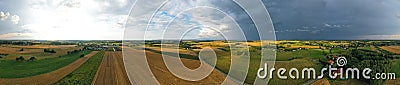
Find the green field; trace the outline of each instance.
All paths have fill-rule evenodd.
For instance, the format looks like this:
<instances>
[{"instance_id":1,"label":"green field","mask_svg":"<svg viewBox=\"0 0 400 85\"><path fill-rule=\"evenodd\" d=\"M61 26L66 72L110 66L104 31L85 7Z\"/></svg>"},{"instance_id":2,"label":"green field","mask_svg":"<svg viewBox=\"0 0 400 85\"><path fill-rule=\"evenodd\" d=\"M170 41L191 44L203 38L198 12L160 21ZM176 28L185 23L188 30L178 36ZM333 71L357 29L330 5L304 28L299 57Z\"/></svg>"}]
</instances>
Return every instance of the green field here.
<instances>
[{"instance_id":1,"label":"green field","mask_svg":"<svg viewBox=\"0 0 400 85\"><path fill-rule=\"evenodd\" d=\"M104 55L104 51L103 51L96 54L89 59L77 69L71 73L66 76L62 79L54 84L55 85L74 85L76 84L89 85L91 84L93 79L96 74L97 70L99 66L102 61L103 55Z\"/></svg>"},{"instance_id":2,"label":"green field","mask_svg":"<svg viewBox=\"0 0 400 85\"><path fill-rule=\"evenodd\" d=\"M322 50L316 49L310 49L308 50L299 50L295 51L281 52L277 52L276 59L276 61L289 61L295 59L307 58L316 59L323 57L323 55Z\"/></svg>"},{"instance_id":3,"label":"green field","mask_svg":"<svg viewBox=\"0 0 400 85\"><path fill-rule=\"evenodd\" d=\"M81 54L88 54L92 51L85 50L87 51L81 51L81 52L63 56L59 57L45 59L32 61L25 61L5 60L1 60L0 63L0 78L21 78L26 77L33 76L50 72L58 69L70 64L71 63L78 59L79 59Z\"/></svg>"},{"instance_id":4,"label":"green field","mask_svg":"<svg viewBox=\"0 0 400 85\"><path fill-rule=\"evenodd\" d=\"M400 78L400 60L397 60L394 64L390 72L392 72L396 73L396 78Z\"/></svg>"},{"instance_id":5,"label":"green field","mask_svg":"<svg viewBox=\"0 0 400 85\"><path fill-rule=\"evenodd\" d=\"M275 62L275 69L284 68L288 70L290 70L292 68L296 68L301 71L303 67L304 68L316 68L316 75L320 75L320 71L317 67L317 64L313 63L306 59L293 59L295 60L287 61L279 61ZM275 70L273 73L273 77L268 84L274 85L278 85L282 84L283 85L300 84L307 82L307 81L311 79L300 79L302 78L296 79L291 79L289 76L289 71L286 71L284 75L289 77L287 78L289 79L279 79ZM299 76L301 76L300 74Z\"/></svg>"},{"instance_id":6,"label":"green field","mask_svg":"<svg viewBox=\"0 0 400 85\"><path fill-rule=\"evenodd\" d=\"M316 75L320 75L320 68L324 67L322 66L324 65L317 61L319 58L323 58L324 54L323 56L322 50L318 49L308 49L304 50L291 51L281 52L277 52L276 60L274 69L284 68L288 69L292 68L296 68L301 70L303 68L308 68L312 67L316 69ZM290 79L290 78L285 80L281 79L279 79L278 80L277 75L275 71L273 74L275 78L272 78L269 83L270 84L274 85L277 84L299 84L307 82L307 81L311 79ZM286 72L285 75L288 76L288 72Z\"/></svg>"},{"instance_id":7,"label":"green field","mask_svg":"<svg viewBox=\"0 0 400 85\"><path fill-rule=\"evenodd\" d=\"M283 46L287 44L279 44L277 48L276 55L275 69L284 68L288 69L291 68L297 68L299 69L312 67L316 69L316 75L321 75L320 70L325 67L329 65L328 61L333 59L333 56L346 57L348 61L346 68L352 68L356 67L360 68L365 67L376 67L372 69L375 72L387 73L388 71L396 73L396 77L399 78L400 70L400 60L398 60L399 55L393 55L393 53L387 52L379 48L382 43L377 42L355 41L300 41L298 42L288 42L287 46L288 45L302 46L307 45L316 46L320 46L320 48L306 48L302 49L298 48L290 48ZM217 58L216 68L226 74L229 73L232 58L243 58L240 55L240 51L232 53L240 57L231 57L231 51L232 49L228 46L218 47L218 46L213 48L218 57ZM249 46L250 58L250 62L247 77L245 81L246 84L253 84L256 77L256 73L259 67L260 62L261 58L260 51L260 47L254 46ZM270 80L269 84L302 84L309 81L311 79L277 79L276 72L273 74L275 78ZM382 84L382 81L368 80L340 80L328 79L329 82L335 82L332 84L341 84L343 83L348 84L361 83ZM186 55L183 58L193 59L198 60L196 56ZM288 72L286 72L285 76L288 76ZM155 53L161 53L160 51ZM391 63L387 61L392 61Z\"/></svg>"},{"instance_id":8,"label":"green field","mask_svg":"<svg viewBox=\"0 0 400 85\"><path fill-rule=\"evenodd\" d=\"M322 63L320 66L317 61L317 59L323 57L323 55L322 50L310 49L308 50L302 50L283 52L277 52L277 57L276 57L278 61L275 65L277 67L290 68L286 66L290 66L294 68L298 68L313 67L322 68ZM252 84L257 76L256 77L256 73L259 67L261 58L260 52L257 47L250 47L249 50L251 56L250 57L250 62L247 77L245 81L245 83L250 84ZM229 71L231 63L231 54L230 50L227 50L222 49L218 50L214 50L218 57L217 56L216 68L226 74L230 72ZM198 60L198 57L189 55L180 54L180 57L183 58ZM273 83L277 83L275 84L287 82L289 81L285 80L274 79L269 82ZM301 83L308 81L304 79L302 80L291 80L291 82L294 82ZM147 49L145 50L154 52L158 53L162 53L160 51L150 50L152 49ZM295 65L298 64L300 63L303 65ZM313 59L316 62L312 62ZM319 74L319 72L316 73Z\"/></svg>"}]
</instances>

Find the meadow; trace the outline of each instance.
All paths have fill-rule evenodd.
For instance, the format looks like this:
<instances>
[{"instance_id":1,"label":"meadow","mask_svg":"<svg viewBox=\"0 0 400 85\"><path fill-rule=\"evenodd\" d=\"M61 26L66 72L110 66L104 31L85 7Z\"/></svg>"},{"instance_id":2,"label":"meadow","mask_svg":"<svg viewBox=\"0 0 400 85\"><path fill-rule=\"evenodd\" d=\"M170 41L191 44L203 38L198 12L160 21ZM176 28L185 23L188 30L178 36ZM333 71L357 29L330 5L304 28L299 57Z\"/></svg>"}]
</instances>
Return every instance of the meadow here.
<instances>
[{"instance_id":1,"label":"meadow","mask_svg":"<svg viewBox=\"0 0 400 85\"><path fill-rule=\"evenodd\" d=\"M83 53L85 55L90 53L92 51L86 50L80 52L68 55L61 56L59 57L49 58L37 60L30 61L26 60L22 61L10 60L0 60L0 78L20 78L38 75L50 72L58 69L70 64L71 63L80 58Z\"/></svg>"},{"instance_id":2,"label":"meadow","mask_svg":"<svg viewBox=\"0 0 400 85\"><path fill-rule=\"evenodd\" d=\"M393 67L390 72L392 72L396 73L396 78L400 78L400 60L396 60L393 65Z\"/></svg>"},{"instance_id":3,"label":"meadow","mask_svg":"<svg viewBox=\"0 0 400 85\"><path fill-rule=\"evenodd\" d=\"M348 59L348 63L345 67L380 67L378 68L373 68L374 72L385 72L389 70L396 73L398 78L400 67L400 62L398 53L400 46L396 46L393 44L398 42L372 41L280 41L276 42L277 46L275 68L308 68L312 67L316 69L317 75L321 74L320 72L321 68L328 66L328 61L333 59L333 56L345 57ZM232 57L231 58L231 49L227 45L228 43L212 41L213 42L205 42L187 41L189 42L180 43L184 45L188 43L196 46L196 48L185 47L179 48L182 50L194 51L195 53L199 53L200 49L206 47L209 47L213 49L217 55L217 59L216 68L225 74L229 73ZM260 62L261 58L260 51L260 46L258 42L253 42L247 46L249 46L250 56L250 62L249 66L248 73L245 83L248 84L253 84L256 77L256 73L259 67ZM367 83L376 84L381 84L385 81L365 80L356 80L352 79L342 80L338 80L327 78L324 82L328 81L331 84L353 84L357 83L363 84ZM312 83L311 79L288 79L284 80L273 78L268 84L302 84L310 82ZM180 54L182 59L183 58L198 60L198 58L194 55L190 55ZM151 51L158 53L163 53L160 51L156 51L153 48L145 50ZM242 45L237 43L231 43L229 44ZM273 73L274 77L276 77L276 73ZM388 61L392 61L388 65ZM239 52L232 52L233 53L241 53ZM288 75L287 73L284 75Z\"/></svg>"},{"instance_id":4,"label":"meadow","mask_svg":"<svg viewBox=\"0 0 400 85\"><path fill-rule=\"evenodd\" d=\"M95 76L99 66L102 61L104 53L104 51L100 52L99 52L93 56L89 59L77 69L71 73L66 76L62 79L54 84L55 85L71 85L75 84L90 85L92 83L94 76Z\"/></svg>"},{"instance_id":5,"label":"meadow","mask_svg":"<svg viewBox=\"0 0 400 85\"><path fill-rule=\"evenodd\" d=\"M314 49L311 49L307 50L290 51L286 52L277 52L277 58L276 56L277 62L275 63L275 67L280 68L278 67L286 68L290 68L286 66L290 66L295 68L316 67L321 68L322 66L318 64L318 58L323 57L322 52L322 51ZM256 46L252 46L249 48L250 52L250 62L247 77L245 81L245 83L250 84L252 84L257 76L256 77L256 73L259 67L261 58L260 51L256 49L260 48ZM213 49L218 57L217 56L216 69L217 69L226 74L228 75L231 64L231 52L230 50L223 47L219 48L213 48ZM189 59L198 60L198 57L193 55L184 54L180 54L180 57L183 58ZM274 79L269 82L273 83L287 83L287 80L284 80ZM161 54L161 51L157 50L148 48L145 50ZM291 80L292 82L303 83L307 81L308 80L302 79L304 80L299 79L301 80ZM167 55L172 54L171 52L163 52ZM299 63L303 64L301 65L295 65ZM199 50L194 52L199 53ZM184 49L179 49L182 50Z\"/></svg>"}]
</instances>

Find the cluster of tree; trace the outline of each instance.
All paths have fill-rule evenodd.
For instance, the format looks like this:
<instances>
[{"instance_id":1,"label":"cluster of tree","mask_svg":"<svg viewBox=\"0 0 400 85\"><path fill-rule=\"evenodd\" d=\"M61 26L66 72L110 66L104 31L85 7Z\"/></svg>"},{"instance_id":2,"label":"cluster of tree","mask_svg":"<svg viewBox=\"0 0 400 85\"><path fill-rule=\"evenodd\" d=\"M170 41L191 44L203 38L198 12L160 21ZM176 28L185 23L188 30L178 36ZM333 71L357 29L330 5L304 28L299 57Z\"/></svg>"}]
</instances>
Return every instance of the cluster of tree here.
<instances>
[{"instance_id":1,"label":"cluster of tree","mask_svg":"<svg viewBox=\"0 0 400 85\"><path fill-rule=\"evenodd\" d=\"M77 50L69 51L67 51L68 56L70 54L74 54L79 52L83 50L81 49Z\"/></svg>"},{"instance_id":2,"label":"cluster of tree","mask_svg":"<svg viewBox=\"0 0 400 85\"><path fill-rule=\"evenodd\" d=\"M24 48L22 48L18 51L24 51Z\"/></svg>"},{"instance_id":3,"label":"cluster of tree","mask_svg":"<svg viewBox=\"0 0 400 85\"><path fill-rule=\"evenodd\" d=\"M52 42L48 45L76 45L78 43L70 42Z\"/></svg>"},{"instance_id":4,"label":"cluster of tree","mask_svg":"<svg viewBox=\"0 0 400 85\"><path fill-rule=\"evenodd\" d=\"M384 73L389 73L391 69L391 65L389 60L364 60L358 63L354 67L360 68L365 69L363 68L368 68L372 69L372 72L369 74ZM379 85L384 83L384 80L380 79L361 79L364 81L372 85ZM371 75L370 74L371 78L376 78L375 76L377 75Z\"/></svg>"},{"instance_id":5,"label":"cluster of tree","mask_svg":"<svg viewBox=\"0 0 400 85\"><path fill-rule=\"evenodd\" d=\"M4 56L8 56L10 54L0 54L0 55Z\"/></svg>"},{"instance_id":6,"label":"cluster of tree","mask_svg":"<svg viewBox=\"0 0 400 85\"><path fill-rule=\"evenodd\" d=\"M400 44L399 41L395 41L393 42L373 42L373 45L376 46L392 46Z\"/></svg>"},{"instance_id":7,"label":"cluster of tree","mask_svg":"<svg viewBox=\"0 0 400 85\"><path fill-rule=\"evenodd\" d=\"M160 44L161 44L161 41L157 40L153 41L149 40L151 41L145 41L146 46L147 45Z\"/></svg>"},{"instance_id":8,"label":"cluster of tree","mask_svg":"<svg viewBox=\"0 0 400 85\"><path fill-rule=\"evenodd\" d=\"M17 56L16 61L24 61L26 59L22 56L18 57Z\"/></svg>"},{"instance_id":9,"label":"cluster of tree","mask_svg":"<svg viewBox=\"0 0 400 85\"><path fill-rule=\"evenodd\" d=\"M0 44L6 44L19 45L34 45L32 42L28 41L0 41Z\"/></svg>"},{"instance_id":10,"label":"cluster of tree","mask_svg":"<svg viewBox=\"0 0 400 85\"><path fill-rule=\"evenodd\" d=\"M26 59L22 56L18 57L17 56L16 61L24 61ZM30 57L28 61L33 61L37 60L36 57Z\"/></svg>"},{"instance_id":11,"label":"cluster of tree","mask_svg":"<svg viewBox=\"0 0 400 85\"><path fill-rule=\"evenodd\" d=\"M33 61L36 60L36 57L30 57L29 61Z\"/></svg>"},{"instance_id":12,"label":"cluster of tree","mask_svg":"<svg viewBox=\"0 0 400 85\"><path fill-rule=\"evenodd\" d=\"M116 50L114 51L122 51L122 49L118 47L114 47L112 48Z\"/></svg>"},{"instance_id":13,"label":"cluster of tree","mask_svg":"<svg viewBox=\"0 0 400 85\"><path fill-rule=\"evenodd\" d=\"M81 53L80 58L85 57L85 56L86 55L82 54Z\"/></svg>"},{"instance_id":14,"label":"cluster of tree","mask_svg":"<svg viewBox=\"0 0 400 85\"><path fill-rule=\"evenodd\" d=\"M343 67L346 68L356 68L360 69L369 68L372 70L370 74L372 74L374 75L369 75L372 77L370 78L375 78L375 76L374 74L379 73L389 73L391 69L391 64L390 60L393 59L393 53L387 51L379 48L380 47L374 47L378 49L379 50L374 50L360 49L356 48L351 50L348 51L350 52L343 53L339 56L345 56L347 59L347 64ZM366 82L370 84L374 85L378 84L379 85L384 83L384 80L370 79L363 79L363 77L360 77L362 81ZM319 59L319 60L322 64L326 65L331 64L327 61L331 59L329 56L333 56L332 55L328 55L328 57L324 58ZM356 47L359 45L355 45Z\"/></svg>"},{"instance_id":15,"label":"cluster of tree","mask_svg":"<svg viewBox=\"0 0 400 85\"><path fill-rule=\"evenodd\" d=\"M180 42L179 45L180 48L189 49L191 49L191 45L186 42Z\"/></svg>"},{"instance_id":16,"label":"cluster of tree","mask_svg":"<svg viewBox=\"0 0 400 85\"><path fill-rule=\"evenodd\" d=\"M44 49L44 52L51 53L55 53L57 52L53 49Z\"/></svg>"},{"instance_id":17,"label":"cluster of tree","mask_svg":"<svg viewBox=\"0 0 400 85\"><path fill-rule=\"evenodd\" d=\"M361 49L353 49L347 54L342 55L347 57L348 63L343 67L346 68L356 68L361 69L368 68L372 69L372 72L369 74L384 73L389 73L389 72L391 68L390 59L391 55L387 54L384 52L376 51ZM362 78L361 80L370 84L381 84L385 81L383 80L365 79ZM369 75L373 78L376 76L374 75ZM323 62L324 64L328 64L329 63ZM324 61L323 59L322 61Z\"/></svg>"}]
</instances>

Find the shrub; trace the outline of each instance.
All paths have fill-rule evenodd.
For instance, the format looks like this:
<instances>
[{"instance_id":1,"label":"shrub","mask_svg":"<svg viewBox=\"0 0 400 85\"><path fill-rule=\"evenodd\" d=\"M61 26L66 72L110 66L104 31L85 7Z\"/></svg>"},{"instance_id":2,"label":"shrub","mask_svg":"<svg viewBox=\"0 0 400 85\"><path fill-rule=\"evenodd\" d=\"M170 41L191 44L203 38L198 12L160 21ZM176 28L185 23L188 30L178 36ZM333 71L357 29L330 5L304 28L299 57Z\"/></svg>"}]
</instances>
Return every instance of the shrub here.
<instances>
[{"instance_id":1,"label":"shrub","mask_svg":"<svg viewBox=\"0 0 400 85\"><path fill-rule=\"evenodd\" d=\"M21 56L17 58L16 57L16 61L24 61L26 59L22 56Z\"/></svg>"},{"instance_id":2,"label":"shrub","mask_svg":"<svg viewBox=\"0 0 400 85\"><path fill-rule=\"evenodd\" d=\"M51 53L56 53L56 51L54 50L48 49L44 49L44 52Z\"/></svg>"},{"instance_id":3,"label":"shrub","mask_svg":"<svg viewBox=\"0 0 400 85\"><path fill-rule=\"evenodd\" d=\"M80 56L81 58L85 56L86 55L82 54Z\"/></svg>"},{"instance_id":4,"label":"shrub","mask_svg":"<svg viewBox=\"0 0 400 85\"><path fill-rule=\"evenodd\" d=\"M37 59L34 57L30 57L29 61L33 61Z\"/></svg>"}]
</instances>

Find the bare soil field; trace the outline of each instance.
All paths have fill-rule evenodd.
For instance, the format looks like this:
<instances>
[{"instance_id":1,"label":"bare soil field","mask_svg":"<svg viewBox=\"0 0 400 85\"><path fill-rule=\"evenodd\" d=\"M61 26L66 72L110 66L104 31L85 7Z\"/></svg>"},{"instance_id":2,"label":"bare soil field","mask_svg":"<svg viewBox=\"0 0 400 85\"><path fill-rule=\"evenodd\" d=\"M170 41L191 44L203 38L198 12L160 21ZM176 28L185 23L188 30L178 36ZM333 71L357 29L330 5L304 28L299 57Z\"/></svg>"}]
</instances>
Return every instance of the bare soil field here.
<instances>
[{"instance_id":1,"label":"bare soil field","mask_svg":"<svg viewBox=\"0 0 400 85\"><path fill-rule=\"evenodd\" d=\"M158 51L164 52L177 53L177 51L178 49L174 48L165 48L165 46L162 50L160 47L146 47L146 48ZM196 54L190 51L182 49L179 49L179 53L180 54L197 55Z\"/></svg>"},{"instance_id":2,"label":"bare soil field","mask_svg":"<svg viewBox=\"0 0 400 85\"><path fill-rule=\"evenodd\" d=\"M321 79L320 79L311 84L312 85L330 85L329 81L325 78Z\"/></svg>"},{"instance_id":3,"label":"bare soil field","mask_svg":"<svg viewBox=\"0 0 400 85\"><path fill-rule=\"evenodd\" d=\"M39 53L44 51L40 49L24 49L24 51L19 51L22 49L20 48L8 47L0 46L0 54L20 54L35 53Z\"/></svg>"},{"instance_id":4,"label":"bare soil field","mask_svg":"<svg viewBox=\"0 0 400 85\"><path fill-rule=\"evenodd\" d=\"M1 84L8 85L48 85L56 82L73 71L78 68L84 63L91 57L97 53L99 51L94 51L84 57L79 59L72 63L67 66L64 67L49 73L39 75L25 78L5 79L0 79Z\"/></svg>"},{"instance_id":5,"label":"bare soil field","mask_svg":"<svg viewBox=\"0 0 400 85\"><path fill-rule=\"evenodd\" d=\"M386 85L400 85L400 79L398 78L394 80L386 80Z\"/></svg>"},{"instance_id":6,"label":"bare soil field","mask_svg":"<svg viewBox=\"0 0 400 85\"><path fill-rule=\"evenodd\" d=\"M163 57L174 58L178 58L176 57L171 56L165 55L167 56L162 56L162 55L154 52L135 49L133 48L124 48L124 62L126 66L127 72L132 83L135 84L140 84L151 85L155 84L170 85L198 85L198 84L202 85L206 84L206 85L210 84L214 85L215 84L220 84L224 82L228 84L236 85L237 83L233 80L227 77L225 81L225 77L224 73L219 72L215 69L205 78L199 81L188 81L177 77L168 70L163 61ZM199 67L200 61L183 58L179 58L184 62L182 63L190 69L193 69ZM199 76L201 75L196 74L193 74L193 76ZM137 68L141 68L142 69L137 69ZM142 65L145 64L147 65ZM171 65L174 66L176 65Z\"/></svg>"},{"instance_id":7,"label":"bare soil field","mask_svg":"<svg viewBox=\"0 0 400 85\"><path fill-rule=\"evenodd\" d=\"M155 53L146 51L146 56L149 63L150 64L150 68L154 75L157 79L160 84L167 85L175 84L180 85L184 85L201 84L205 85L206 84L221 84L225 80L225 76L215 70L207 77L205 79L198 81L187 81L179 78L175 76L168 70L163 61L162 55L160 54ZM191 69L194 69L199 67L201 63L197 60L193 60L181 58L181 60L185 66L186 66Z\"/></svg>"},{"instance_id":8,"label":"bare soil field","mask_svg":"<svg viewBox=\"0 0 400 85\"><path fill-rule=\"evenodd\" d=\"M45 45L37 46L39 45L33 46L21 46L7 45L4 45L0 46L0 54L10 54L4 58L2 59L7 59L12 60L18 57L22 56L26 58L35 57L38 59L50 58L55 57L61 56L67 54L68 51L79 50L77 49L82 49L82 47L75 47L75 45L67 45L51 46ZM56 53L46 53L42 50L47 49L55 50ZM23 49L23 51L20 50Z\"/></svg>"},{"instance_id":9,"label":"bare soil field","mask_svg":"<svg viewBox=\"0 0 400 85\"><path fill-rule=\"evenodd\" d=\"M128 77L126 72L125 69L123 61L123 57L121 52L113 52L107 51L109 52L105 52L102 63L97 71L97 72L92 84L97 85L131 85L131 84Z\"/></svg>"},{"instance_id":10,"label":"bare soil field","mask_svg":"<svg viewBox=\"0 0 400 85\"><path fill-rule=\"evenodd\" d=\"M400 54L400 46L381 46L383 47L379 47L381 48L388 51L392 52L396 54Z\"/></svg>"}]
</instances>

